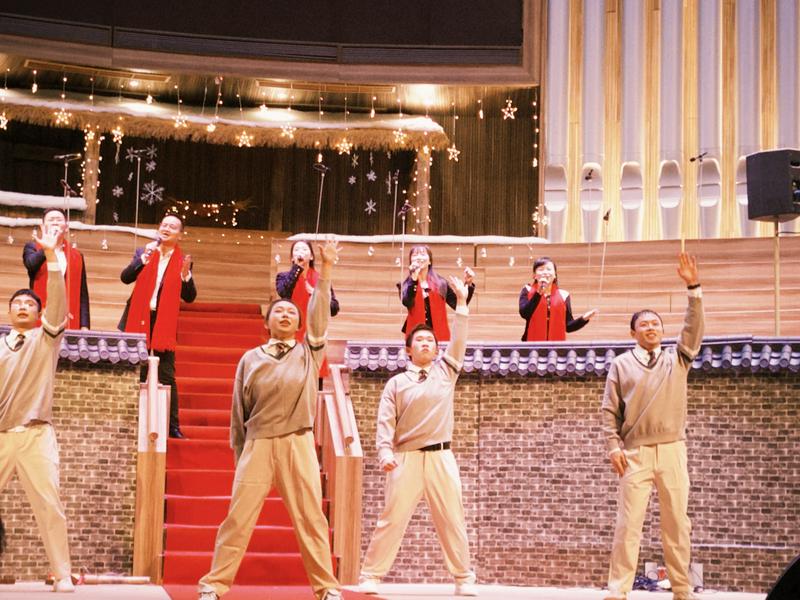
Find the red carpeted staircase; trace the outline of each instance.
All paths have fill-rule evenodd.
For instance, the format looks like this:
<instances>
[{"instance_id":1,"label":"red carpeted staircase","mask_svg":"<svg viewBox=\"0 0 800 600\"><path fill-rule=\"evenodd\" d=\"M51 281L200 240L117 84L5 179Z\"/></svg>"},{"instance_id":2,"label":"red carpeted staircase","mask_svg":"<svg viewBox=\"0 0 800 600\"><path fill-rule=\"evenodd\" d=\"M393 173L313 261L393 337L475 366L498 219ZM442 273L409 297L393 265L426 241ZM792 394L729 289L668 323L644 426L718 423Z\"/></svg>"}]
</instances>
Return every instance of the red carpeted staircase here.
<instances>
[{"instance_id":1,"label":"red carpeted staircase","mask_svg":"<svg viewBox=\"0 0 800 600\"><path fill-rule=\"evenodd\" d=\"M178 346L176 352L176 374L179 392L181 428L187 439L170 439L167 454L164 572L164 585L175 599L182 584L194 585L210 568L217 529L227 513L234 474L233 455L229 445L229 430L232 389L236 366L245 351L264 342L266 335L259 305L247 305L195 303L182 306L178 327ZM302 586L306 589L297 597L312 597L289 516L281 500L273 491L266 500L236 580L237 584L267 586ZM327 498L324 507L327 515Z\"/></svg>"}]
</instances>

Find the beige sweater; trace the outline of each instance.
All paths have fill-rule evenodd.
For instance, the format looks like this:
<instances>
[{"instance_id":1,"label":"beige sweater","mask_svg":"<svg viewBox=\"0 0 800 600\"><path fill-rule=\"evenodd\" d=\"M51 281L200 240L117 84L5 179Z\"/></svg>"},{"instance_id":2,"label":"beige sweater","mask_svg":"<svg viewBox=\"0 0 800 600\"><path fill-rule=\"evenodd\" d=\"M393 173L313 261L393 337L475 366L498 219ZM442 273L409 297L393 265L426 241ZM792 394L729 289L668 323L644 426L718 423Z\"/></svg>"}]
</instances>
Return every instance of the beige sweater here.
<instances>
[{"instance_id":1,"label":"beige sweater","mask_svg":"<svg viewBox=\"0 0 800 600\"><path fill-rule=\"evenodd\" d=\"M65 278L49 276L47 284L47 305L42 316L42 326L24 332L25 340L19 351L15 352L9 348L7 336L0 337L0 432L34 422L51 422L54 382L61 342L66 324ZM48 271L61 273L57 262L47 264Z\"/></svg>"},{"instance_id":2,"label":"beige sweater","mask_svg":"<svg viewBox=\"0 0 800 600\"><path fill-rule=\"evenodd\" d=\"M451 441L454 427L454 389L465 355L468 324L468 315L458 310L454 316L453 336L444 355L432 364L425 381L419 382L419 371L410 369L391 378L385 386L379 403L376 434L379 459L382 465L391 460L395 452L411 451L433 444Z\"/></svg>"},{"instance_id":3,"label":"beige sweater","mask_svg":"<svg viewBox=\"0 0 800 600\"><path fill-rule=\"evenodd\" d=\"M330 280L319 279L309 302L307 331L305 341L296 345L278 360L266 351L265 346L260 346L246 352L240 360L236 373L233 392L231 424L231 445L234 450L237 462L243 448L245 440L277 437L312 427L314 422L318 384L318 372L324 358L325 336L330 310Z\"/></svg>"},{"instance_id":4,"label":"beige sweater","mask_svg":"<svg viewBox=\"0 0 800 600\"><path fill-rule=\"evenodd\" d=\"M676 345L661 352L653 368L649 368L635 357L632 351L625 352L614 359L607 378L602 406L603 432L609 452L619 448L632 449L640 446L672 442L685 439L687 403L687 376L693 360L700 350L703 335L704 321L701 297L690 296L683 326Z\"/></svg>"}]
</instances>

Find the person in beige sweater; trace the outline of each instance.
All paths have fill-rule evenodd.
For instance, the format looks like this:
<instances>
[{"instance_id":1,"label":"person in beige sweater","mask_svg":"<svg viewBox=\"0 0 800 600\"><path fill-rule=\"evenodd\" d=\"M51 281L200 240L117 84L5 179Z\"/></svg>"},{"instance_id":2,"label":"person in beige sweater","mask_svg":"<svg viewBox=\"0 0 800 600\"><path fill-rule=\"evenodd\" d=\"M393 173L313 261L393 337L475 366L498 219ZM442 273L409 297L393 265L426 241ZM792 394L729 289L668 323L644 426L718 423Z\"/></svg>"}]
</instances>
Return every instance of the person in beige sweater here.
<instances>
[{"instance_id":1,"label":"person in beige sweater","mask_svg":"<svg viewBox=\"0 0 800 600\"><path fill-rule=\"evenodd\" d=\"M36 325L40 319L41 301L34 291L22 288L12 295L9 302L10 331L0 338L0 492L4 489L11 476L16 473L32 507L55 580L53 592L74 592L67 532L66 518L59 491L59 452L52 421L53 389L60 347L67 321L65 281L62 276L49 276L47 280L47 305L41 317L41 326ZM34 240L43 249L49 274L60 274L61 270L55 250L58 242L58 232L51 227Z\"/></svg>"},{"instance_id":2,"label":"person in beige sweater","mask_svg":"<svg viewBox=\"0 0 800 600\"><path fill-rule=\"evenodd\" d=\"M704 324L702 297L696 258L681 252L677 274L687 284L689 298L684 323L675 347L662 348L663 324L659 315L653 310L643 310L632 315L630 335L636 340L635 348L615 358L608 373L602 405L603 432L611 467L620 478L617 518L610 561L607 600L625 600L632 587L637 566L642 528L652 487L655 483L659 498L662 545L674 600L688 600L693 598L689 576L691 524L688 515L689 480L686 447L687 379L691 365L701 346Z\"/></svg>"},{"instance_id":3,"label":"person in beige sweater","mask_svg":"<svg viewBox=\"0 0 800 600\"><path fill-rule=\"evenodd\" d=\"M406 339L406 350L412 360L406 371L391 378L384 388L378 410L376 438L380 467L386 473L385 506L379 518L361 570L359 589L362 593L376 594L379 581L390 569L398 552L407 524L423 495L429 506L442 547L447 568L455 579L455 594L462 596L477 596L474 573L471 568L458 465L450 448L454 425L454 399L455 385L462 366L466 348L468 313L468 285L452 276L450 283L457 298L452 339L442 357L437 359L438 347L436 336L430 326L421 323L410 331Z\"/></svg>"},{"instance_id":4,"label":"person in beige sweater","mask_svg":"<svg viewBox=\"0 0 800 600\"><path fill-rule=\"evenodd\" d=\"M236 468L229 514L220 526L217 536L211 570L199 581L199 600L215 600L228 591L235 577L260 513L264 500L273 484L282 498L293 523L304 566L317 600L341 599L340 586L333 573L327 521L322 511L320 472L312 430L315 414L319 370L325 355L326 332L329 315L331 274L340 249L332 239L319 251L323 265L309 303L305 342L297 343L295 336L301 317L298 307L290 300L277 300L267 309L266 322L270 337L269 342L246 352L240 361L235 376L231 422L231 445L235 453Z\"/></svg>"}]
</instances>

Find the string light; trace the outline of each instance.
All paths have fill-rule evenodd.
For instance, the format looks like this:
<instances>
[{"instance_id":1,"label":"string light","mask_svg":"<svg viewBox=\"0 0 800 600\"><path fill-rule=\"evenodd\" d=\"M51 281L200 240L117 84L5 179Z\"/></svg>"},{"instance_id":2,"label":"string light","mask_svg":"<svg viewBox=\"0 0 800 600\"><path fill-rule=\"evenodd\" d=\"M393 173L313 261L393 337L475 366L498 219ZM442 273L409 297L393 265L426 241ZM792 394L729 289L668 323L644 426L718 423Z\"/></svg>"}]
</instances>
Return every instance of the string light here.
<instances>
[{"instance_id":1,"label":"string light","mask_svg":"<svg viewBox=\"0 0 800 600\"><path fill-rule=\"evenodd\" d=\"M376 96L372 96L371 101L371 105L370 118L375 118L376 113L374 105L375 99L376 101Z\"/></svg>"},{"instance_id":2,"label":"string light","mask_svg":"<svg viewBox=\"0 0 800 600\"><path fill-rule=\"evenodd\" d=\"M0 129L7 130L9 120L7 117L6 112L4 109L1 115L0 113ZM4 86L2 92L2 98L4 104L5 102L5 97L7 90L7 78L9 70L11 69L7 68L4 77Z\"/></svg>"},{"instance_id":3,"label":"string light","mask_svg":"<svg viewBox=\"0 0 800 600\"><path fill-rule=\"evenodd\" d=\"M237 143L239 147L251 147L252 143L254 140L254 136L248 133L246 129L243 129L241 133L237 137ZM243 107L240 93L237 93L236 96L239 104L240 116L244 121Z\"/></svg>"},{"instance_id":4,"label":"string light","mask_svg":"<svg viewBox=\"0 0 800 600\"><path fill-rule=\"evenodd\" d=\"M348 140L347 136L347 132L349 129L347 125L348 115L348 98L345 94L344 101L344 111L345 131L345 135L343 139L337 143L335 147L340 155L345 154L349 155L351 152L354 144Z\"/></svg>"},{"instance_id":5,"label":"string light","mask_svg":"<svg viewBox=\"0 0 800 600\"><path fill-rule=\"evenodd\" d=\"M503 115L503 120L511 119L514 120L515 118L515 114L518 109L514 107L512 101L509 97L506 101L506 106L500 110Z\"/></svg>"},{"instance_id":6,"label":"string light","mask_svg":"<svg viewBox=\"0 0 800 600\"><path fill-rule=\"evenodd\" d=\"M483 120L484 118L484 113L482 105L482 98L477 101L479 107L478 114L479 119Z\"/></svg>"},{"instance_id":7,"label":"string light","mask_svg":"<svg viewBox=\"0 0 800 600\"><path fill-rule=\"evenodd\" d=\"M72 117L72 114L68 112L63 104L58 110L54 112L55 122L56 125L67 125ZM65 88L67 80L67 76L62 76L62 91L61 96L62 102L66 97ZM34 75L36 72L34 70Z\"/></svg>"},{"instance_id":8,"label":"string light","mask_svg":"<svg viewBox=\"0 0 800 600\"><path fill-rule=\"evenodd\" d=\"M461 151L457 149L455 141L456 126L456 122L458 118L456 114L455 102L451 103L453 109L452 124L452 137L453 141L451 146L447 148L448 156L448 160L458 162Z\"/></svg>"},{"instance_id":9,"label":"string light","mask_svg":"<svg viewBox=\"0 0 800 600\"><path fill-rule=\"evenodd\" d=\"M218 116L219 107L222 103L222 98L221 87L223 79L222 77L215 77L215 83L217 86L217 93L215 101L215 108L213 121L206 126L206 130L210 133L212 133L216 130L219 117Z\"/></svg>"},{"instance_id":10,"label":"string light","mask_svg":"<svg viewBox=\"0 0 800 600\"><path fill-rule=\"evenodd\" d=\"M32 94L36 94L38 90L37 75L37 70L33 70L33 82L31 88L31 90Z\"/></svg>"},{"instance_id":11,"label":"string light","mask_svg":"<svg viewBox=\"0 0 800 600\"><path fill-rule=\"evenodd\" d=\"M402 101L400 97L397 98L398 106L398 117L400 121L400 124L396 130L393 130L394 139L397 144L402 145L406 143L408 135L403 131L402 124L403 115L402 110Z\"/></svg>"},{"instance_id":12,"label":"string light","mask_svg":"<svg viewBox=\"0 0 800 600\"><path fill-rule=\"evenodd\" d=\"M180 94L179 86L176 84L173 86L177 93L177 115L173 119L175 129L187 128L188 124L186 118L182 114L181 108L182 100Z\"/></svg>"}]
</instances>

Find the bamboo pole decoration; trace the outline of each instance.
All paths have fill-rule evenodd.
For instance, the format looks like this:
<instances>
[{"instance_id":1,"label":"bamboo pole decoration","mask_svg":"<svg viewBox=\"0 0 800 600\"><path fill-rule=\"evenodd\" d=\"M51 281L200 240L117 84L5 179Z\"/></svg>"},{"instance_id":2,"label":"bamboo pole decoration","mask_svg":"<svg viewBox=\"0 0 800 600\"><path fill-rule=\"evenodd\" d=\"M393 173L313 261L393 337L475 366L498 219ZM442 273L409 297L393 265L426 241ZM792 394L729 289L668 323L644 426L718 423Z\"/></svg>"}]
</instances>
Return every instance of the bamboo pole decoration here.
<instances>
[{"instance_id":1,"label":"bamboo pole decoration","mask_svg":"<svg viewBox=\"0 0 800 600\"><path fill-rule=\"evenodd\" d=\"M737 41L736 0L723 0L720 12L721 50L721 130L722 134L721 155L721 194L720 237L737 237L741 234L739 224L736 196L737 138L737 122L738 86L736 45Z\"/></svg>"},{"instance_id":2,"label":"bamboo pole decoration","mask_svg":"<svg viewBox=\"0 0 800 600\"><path fill-rule=\"evenodd\" d=\"M582 165L581 125L583 85L583 0L570 0L569 11L569 61L568 84L568 128L567 159L567 197L565 242L582 242L582 222L579 196Z\"/></svg>"},{"instance_id":3,"label":"bamboo pole decoration","mask_svg":"<svg viewBox=\"0 0 800 600\"><path fill-rule=\"evenodd\" d=\"M84 216L84 223L94 224L96 220L96 213L97 191L99 185L100 165L100 148L103 138L98 127L87 126L84 130L85 139L84 152L84 162L82 188L87 207Z\"/></svg>"},{"instance_id":4,"label":"bamboo pole decoration","mask_svg":"<svg viewBox=\"0 0 800 600\"><path fill-rule=\"evenodd\" d=\"M683 189L684 194L681 212L681 223L680 230L682 251L685 247L685 239L699 237L699 209L697 193L697 178L699 171L700 161L690 162L689 157L696 155L699 146L698 97L698 31L699 9L698 0L684 0L682 29L683 33L682 78L683 113L682 117L683 145L682 171L684 175Z\"/></svg>"},{"instance_id":5,"label":"bamboo pole decoration","mask_svg":"<svg viewBox=\"0 0 800 600\"><path fill-rule=\"evenodd\" d=\"M767 150L776 149L778 136L778 112L777 59L777 10L775 0L761 0L760 7L760 66L761 110L760 116L761 150ZM773 232L769 222L760 222L758 226L759 235L764 236L772 235Z\"/></svg>"},{"instance_id":6,"label":"bamboo pole decoration","mask_svg":"<svg viewBox=\"0 0 800 600\"><path fill-rule=\"evenodd\" d=\"M660 0L647 0L644 11L645 26L644 31L645 50L643 80L644 122L643 183L643 207L642 240L661 240L660 213L658 199L658 181L660 166L660 124L661 24Z\"/></svg>"},{"instance_id":7,"label":"bamboo pole decoration","mask_svg":"<svg viewBox=\"0 0 800 600\"><path fill-rule=\"evenodd\" d=\"M623 240L622 213L620 194L621 164L621 80L621 0L607 0L605 25L604 86L605 91L603 184L604 212L610 210L609 220L604 222L603 227L606 240L619 241Z\"/></svg>"}]
</instances>

